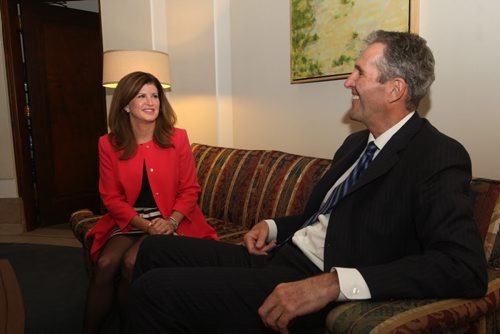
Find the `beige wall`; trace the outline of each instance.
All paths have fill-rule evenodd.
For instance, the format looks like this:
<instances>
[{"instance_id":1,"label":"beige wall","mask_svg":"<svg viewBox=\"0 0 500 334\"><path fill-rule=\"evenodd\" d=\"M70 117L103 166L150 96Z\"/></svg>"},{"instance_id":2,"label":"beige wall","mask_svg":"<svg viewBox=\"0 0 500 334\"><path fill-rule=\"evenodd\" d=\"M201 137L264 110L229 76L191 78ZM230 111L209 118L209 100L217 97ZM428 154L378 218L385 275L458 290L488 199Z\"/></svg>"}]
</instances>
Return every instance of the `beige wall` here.
<instances>
[{"instance_id":1,"label":"beige wall","mask_svg":"<svg viewBox=\"0 0 500 334\"><path fill-rule=\"evenodd\" d=\"M214 27L213 16L214 18L213 1L205 0L190 1L180 0L166 0L166 12L168 51L170 55L170 59L172 78L172 90L169 94L170 101L178 117L178 126L187 129L191 142L216 144L216 85L215 62Z\"/></svg>"},{"instance_id":2,"label":"beige wall","mask_svg":"<svg viewBox=\"0 0 500 334\"><path fill-rule=\"evenodd\" d=\"M275 149L307 155L331 158L332 154L349 132L351 127L342 120L349 107L350 95L343 87L343 81L333 81L294 85L290 85L289 44L289 1L271 1L256 0L231 2L231 39L233 91L234 143L235 147Z\"/></svg>"},{"instance_id":3,"label":"beige wall","mask_svg":"<svg viewBox=\"0 0 500 334\"><path fill-rule=\"evenodd\" d=\"M431 105L428 117L436 126L457 139L467 148L471 156L473 165L473 175L478 176L500 179L500 98L500 70L498 64L500 57L500 21L498 17L500 10L500 2L496 0L477 0L473 2L465 0L421 0L421 32L434 50L436 61L436 81L432 88L430 101Z\"/></svg>"},{"instance_id":4,"label":"beige wall","mask_svg":"<svg viewBox=\"0 0 500 334\"><path fill-rule=\"evenodd\" d=\"M102 0L100 4L101 14L101 21L103 33L103 51L117 49L149 49L153 47L152 22L153 18L152 15L153 11L151 1L147 0Z\"/></svg>"}]
</instances>

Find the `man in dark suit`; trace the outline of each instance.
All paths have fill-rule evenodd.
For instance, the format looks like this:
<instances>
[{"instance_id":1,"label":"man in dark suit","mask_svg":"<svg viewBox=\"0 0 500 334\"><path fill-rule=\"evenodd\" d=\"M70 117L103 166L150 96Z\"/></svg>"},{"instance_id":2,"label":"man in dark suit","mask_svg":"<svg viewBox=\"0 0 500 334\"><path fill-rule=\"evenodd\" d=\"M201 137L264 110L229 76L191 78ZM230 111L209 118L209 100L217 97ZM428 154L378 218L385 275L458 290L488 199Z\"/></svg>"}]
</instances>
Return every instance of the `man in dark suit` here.
<instances>
[{"instance_id":1,"label":"man in dark suit","mask_svg":"<svg viewBox=\"0 0 500 334\"><path fill-rule=\"evenodd\" d=\"M354 70L344 84L352 93L351 119L362 122L368 129L349 136L335 154L330 170L316 186L302 215L278 218L259 222L244 236L245 247L204 240L161 236L149 237L142 245L136 265L136 280L132 288L130 307L131 331L177 333L262 333L270 331L305 333L323 333L325 314L339 301L362 299L480 297L485 293L487 284L486 266L481 239L472 218L472 203L469 197L471 170L470 158L462 145L441 133L415 112L421 99L426 95L434 78L434 58L425 41L415 34L379 31L368 36L366 48L356 62Z\"/></svg>"}]
</instances>

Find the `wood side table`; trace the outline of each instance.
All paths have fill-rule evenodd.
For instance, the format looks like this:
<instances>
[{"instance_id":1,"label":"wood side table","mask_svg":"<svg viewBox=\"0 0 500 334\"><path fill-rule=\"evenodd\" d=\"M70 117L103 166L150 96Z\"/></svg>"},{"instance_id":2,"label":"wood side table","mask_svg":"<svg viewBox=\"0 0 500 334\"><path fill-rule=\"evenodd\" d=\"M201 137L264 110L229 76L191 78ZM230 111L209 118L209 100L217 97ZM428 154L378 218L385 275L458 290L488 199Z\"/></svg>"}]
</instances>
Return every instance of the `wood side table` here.
<instances>
[{"instance_id":1,"label":"wood side table","mask_svg":"<svg viewBox=\"0 0 500 334\"><path fill-rule=\"evenodd\" d=\"M0 259L0 334L20 334L24 333L25 315L24 303L21 291L15 274L11 265L7 259Z\"/></svg>"}]
</instances>

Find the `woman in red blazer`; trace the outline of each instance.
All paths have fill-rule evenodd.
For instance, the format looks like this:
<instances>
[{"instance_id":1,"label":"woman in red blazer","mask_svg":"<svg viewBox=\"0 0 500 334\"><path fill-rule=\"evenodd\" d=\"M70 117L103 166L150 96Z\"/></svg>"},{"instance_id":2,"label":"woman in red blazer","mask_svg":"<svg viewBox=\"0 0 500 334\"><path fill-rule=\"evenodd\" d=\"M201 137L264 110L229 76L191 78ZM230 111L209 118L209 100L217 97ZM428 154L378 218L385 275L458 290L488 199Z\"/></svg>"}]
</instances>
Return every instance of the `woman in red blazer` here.
<instances>
[{"instance_id":1,"label":"woman in red blazer","mask_svg":"<svg viewBox=\"0 0 500 334\"><path fill-rule=\"evenodd\" d=\"M197 203L200 187L197 181L196 170L186 131L174 127L176 116L166 97L159 81L149 73L134 72L121 79L115 91L110 108L109 121L110 133L101 137L99 141L100 174L99 189L103 203L108 211L86 235L93 238L91 254L95 267L89 287L85 314L84 333L98 333L111 308L114 299L115 281L121 269L121 278L118 285L118 297L120 305L125 306L127 293L138 248L143 238L152 234L164 234L217 239L217 234L207 223Z\"/></svg>"}]
</instances>

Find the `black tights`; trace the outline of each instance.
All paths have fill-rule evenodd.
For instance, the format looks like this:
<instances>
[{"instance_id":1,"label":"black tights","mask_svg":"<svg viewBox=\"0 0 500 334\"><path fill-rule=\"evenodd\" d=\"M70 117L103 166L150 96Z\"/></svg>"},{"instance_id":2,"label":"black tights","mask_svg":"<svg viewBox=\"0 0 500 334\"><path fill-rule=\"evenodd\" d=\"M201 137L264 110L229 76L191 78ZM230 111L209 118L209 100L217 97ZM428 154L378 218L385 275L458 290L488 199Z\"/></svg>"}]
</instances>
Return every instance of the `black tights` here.
<instances>
[{"instance_id":1,"label":"black tights","mask_svg":"<svg viewBox=\"0 0 500 334\"><path fill-rule=\"evenodd\" d=\"M110 313L116 295L121 318L124 314L127 306L128 292L129 285L132 279L133 270L139 246L145 236L118 235L111 238L102 249L98 259L95 263L87 294L87 300L85 309L84 328L83 334L100 333L101 328ZM116 284L118 278L118 284Z\"/></svg>"}]
</instances>

